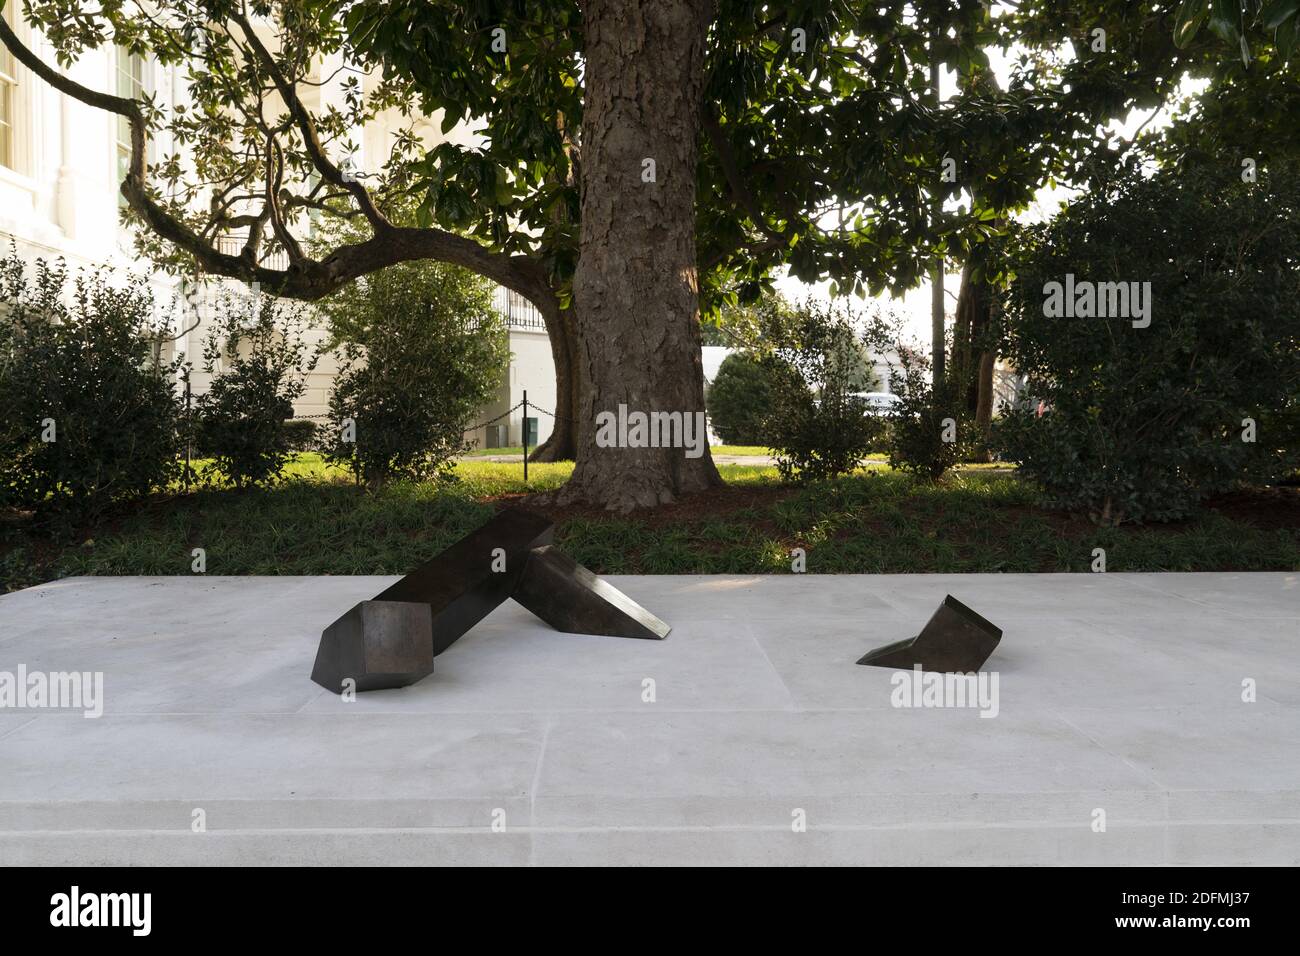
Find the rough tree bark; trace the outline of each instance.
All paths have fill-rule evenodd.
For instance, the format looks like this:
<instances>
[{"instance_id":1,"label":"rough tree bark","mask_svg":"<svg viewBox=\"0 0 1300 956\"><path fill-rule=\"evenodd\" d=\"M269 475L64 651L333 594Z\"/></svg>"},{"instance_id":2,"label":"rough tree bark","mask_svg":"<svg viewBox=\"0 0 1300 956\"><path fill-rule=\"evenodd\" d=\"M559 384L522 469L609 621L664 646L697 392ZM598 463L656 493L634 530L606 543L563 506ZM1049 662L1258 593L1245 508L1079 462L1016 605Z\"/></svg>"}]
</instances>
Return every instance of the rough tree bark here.
<instances>
[{"instance_id":1,"label":"rough tree bark","mask_svg":"<svg viewBox=\"0 0 1300 956\"><path fill-rule=\"evenodd\" d=\"M579 371L584 380L577 429L577 462L572 478L558 493L559 503L580 502L623 511L670 502L680 495L722 484L706 446L700 458L688 458L683 448L600 447L596 441L596 415L607 411L678 412L691 417L704 412L694 211L706 31L713 14L713 0L588 0L584 5L586 98L582 128L580 255L573 283Z\"/></svg>"},{"instance_id":2,"label":"rough tree bark","mask_svg":"<svg viewBox=\"0 0 1300 956\"><path fill-rule=\"evenodd\" d=\"M545 308L539 309L546 325L554 363L556 382L556 397L555 418L551 435L529 455L530 461L551 462L575 460L577 454L576 425L582 391L581 369L577 357L578 350L575 319L572 309L561 309L556 302L549 302Z\"/></svg>"},{"instance_id":3,"label":"rough tree bark","mask_svg":"<svg viewBox=\"0 0 1300 956\"><path fill-rule=\"evenodd\" d=\"M945 380L946 370L945 341L944 256L937 256L931 264L930 275L931 286L932 384L935 394L939 393ZM940 65L938 50L939 31L935 28L930 36L929 93L932 108L938 111L941 101L940 76ZM937 230L942 216L942 199L937 189L932 194L931 227Z\"/></svg>"},{"instance_id":4,"label":"rough tree bark","mask_svg":"<svg viewBox=\"0 0 1300 956\"><path fill-rule=\"evenodd\" d=\"M955 310L951 362L951 372L953 380L957 385L957 397L962 402L964 411L974 413L974 378L972 374L972 327L974 323L974 314L978 308L979 289L974 286L972 273L973 263L969 258L963 265Z\"/></svg>"},{"instance_id":5,"label":"rough tree bark","mask_svg":"<svg viewBox=\"0 0 1300 956\"><path fill-rule=\"evenodd\" d=\"M973 416L978 430L986 441L990 436L992 409L992 382L996 356L987 346L986 338L991 325L995 299L987 285L981 278L982 270L974 257L967 261L963 269L956 310L954 340L953 369L954 380L959 383L959 394L967 412ZM985 448L985 461L989 457Z\"/></svg>"},{"instance_id":6,"label":"rough tree bark","mask_svg":"<svg viewBox=\"0 0 1300 956\"><path fill-rule=\"evenodd\" d=\"M571 461L577 458L577 421L582 391L575 318L571 307L561 308L560 290L553 287L553 296L539 309L546 324L556 378L556 404L552 432L530 457L532 461L543 462ZM581 151L574 137L568 118L561 113L556 118L557 130L563 139L568 165L563 182L566 187L578 189L577 172L581 167ZM557 204L553 217L557 223L569 223L566 204Z\"/></svg>"}]
</instances>

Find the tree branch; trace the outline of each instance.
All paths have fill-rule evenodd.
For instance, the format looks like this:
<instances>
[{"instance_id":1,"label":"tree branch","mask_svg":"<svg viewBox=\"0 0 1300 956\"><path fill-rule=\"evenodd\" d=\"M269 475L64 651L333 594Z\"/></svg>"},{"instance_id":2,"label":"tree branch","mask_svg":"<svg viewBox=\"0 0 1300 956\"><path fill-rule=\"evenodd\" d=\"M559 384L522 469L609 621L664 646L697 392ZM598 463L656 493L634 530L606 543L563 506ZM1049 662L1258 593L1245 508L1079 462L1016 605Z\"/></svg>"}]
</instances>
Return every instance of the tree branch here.
<instances>
[{"instance_id":1,"label":"tree branch","mask_svg":"<svg viewBox=\"0 0 1300 956\"><path fill-rule=\"evenodd\" d=\"M291 234L283 219L279 198L283 180L284 166L282 150L274 138L268 135L267 144L267 156L268 172L266 182L266 208L269 213L271 224L277 238L286 251L291 264L300 264L306 259L299 244Z\"/></svg>"},{"instance_id":2,"label":"tree branch","mask_svg":"<svg viewBox=\"0 0 1300 956\"><path fill-rule=\"evenodd\" d=\"M258 283L272 294L307 301L316 301L357 278L397 263L429 259L461 266L513 290L539 306L556 300L539 261L532 257L493 252L466 238L443 230L395 227L380 214L381 232L365 242L340 246L319 262L305 258L282 271L259 266L247 249L239 256L222 253L155 200L146 189L148 126L139 101L91 90L49 66L27 48L0 17L0 39L16 60L59 92L89 106L126 118L131 128L131 159L121 190L131 208L156 235L191 255L203 272ZM313 158L323 174L332 169L333 182L357 196L358 192L326 158L307 116L309 138L319 156ZM358 191L370 202L363 187Z\"/></svg>"},{"instance_id":3,"label":"tree branch","mask_svg":"<svg viewBox=\"0 0 1300 956\"><path fill-rule=\"evenodd\" d=\"M760 231L771 240L786 240L785 235L769 226L754 196L745 182L734 155L715 114L707 107L703 112L703 124L708 138L719 161L734 201L749 217Z\"/></svg>"},{"instance_id":4,"label":"tree branch","mask_svg":"<svg viewBox=\"0 0 1300 956\"><path fill-rule=\"evenodd\" d=\"M392 227L392 223L378 209L365 186L353 176L346 176L328 157L317 133L316 126L292 83L287 78L243 14L232 17L240 26L261 65L267 72L298 127L306 151L323 179L350 192L375 230L381 232Z\"/></svg>"}]
</instances>

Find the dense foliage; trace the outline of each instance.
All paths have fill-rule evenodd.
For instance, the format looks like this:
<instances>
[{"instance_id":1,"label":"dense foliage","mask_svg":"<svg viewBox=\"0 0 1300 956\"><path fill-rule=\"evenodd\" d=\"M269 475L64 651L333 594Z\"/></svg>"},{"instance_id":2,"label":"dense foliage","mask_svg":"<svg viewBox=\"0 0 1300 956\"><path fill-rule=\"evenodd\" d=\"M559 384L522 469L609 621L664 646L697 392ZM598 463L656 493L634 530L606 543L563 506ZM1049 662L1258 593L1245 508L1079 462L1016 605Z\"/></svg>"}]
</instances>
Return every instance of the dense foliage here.
<instances>
[{"instance_id":1,"label":"dense foliage","mask_svg":"<svg viewBox=\"0 0 1300 956\"><path fill-rule=\"evenodd\" d=\"M1252 57L1252 45L1263 48L1284 62L1292 57L1300 43L1300 4L1293 0L1182 0L1175 16L1174 39L1181 48L1189 45L1204 25L1224 43L1229 55L1239 55L1243 63L1249 65Z\"/></svg>"},{"instance_id":2,"label":"dense foliage","mask_svg":"<svg viewBox=\"0 0 1300 956\"><path fill-rule=\"evenodd\" d=\"M202 454L213 459L205 470L205 478L230 481L237 487L271 484L280 478L289 455L295 450L295 434L288 421L294 415L293 404L305 391L307 374L314 368L318 357L302 340L307 320L305 309L261 294L239 294L229 290L218 300L217 319L204 341L204 369L215 376L197 403L197 441Z\"/></svg>"},{"instance_id":3,"label":"dense foliage","mask_svg":"<svg viewBox=\"0 0 1300 956\"><path fill-rule=\"evenodd\" d=\"M157 361L159 337L152 294L144 281L114 284L103 270L69 275L62 260L53 264L40 260L28 269L13 250L0 264L0 505L32 509L43 515L86 517L124 499L141 496L173 479L176 471L177 405L173 391L175 366Z\"/></svg>"},{"instance_id":4,"label":"dense foliage","mask_svg":"<svg viewBox=\"0 0 1300 956\"><path fill-rule=\"evenodd\" d=\"M931 480L935 480L963 459L975 430L958 397L959 390L955 381L948 379L936 390L932 381L931 364L927 355L917 349L901 346L896 349L898 364L890 371L890 390L899 399L888 414L885 441L891 467Z\"/></svg>"},{"instance_id":5,"label":"dense foliage","mask_svg":"<svg viewBox=\"0 0 1300 956\"><path fill-rule=\"evenodd\" d=\"M758 445L766 443L764 423L772 405L773 395L768 370L754 354L737 351L724 359L706 393L707 410L711 427L725 445Z\"/></svg>"},{"instance_id":6,"label":"dense foliage","mask_svg":"<svg viewBox=\"0 0 1300 956\"><path fill-rule=\"evenodd\" d=\"M398 478L420 479L447 473L453 456L467 449L464 430L496 392L509 364L508 337L502 317L493 309L493 284L464 269L439 263L396 265L350 285L321 303L343 361L332 392L324 445L327 458L351 468L359 480L373 486Z\"/></svg>"},{"instance_id":7,"label":"dense foliage","mask_svg":"<svg viewBox=\"0 0 1300 956\"><path fill-rule=\"evenodd\" d=\"M775 450L778 470L784 479L819 480L850 472L869 451L880 430L880 421L869 415L860 393L869 389L874 382L854 318L841 308L809 300L795 312L795 321L777 337L769 337L763 360L772 384L772 406L766 421L767 444Z\"/></svg>"},{"instance_id":8,"label":"dense foliage","mask_svg":"<svg viewBox=\"0 0 1300 956\"><path fill-rule=\"evenodd\" d=\"M1021 463L1022 474L1039 482L1051 504L1086 512L1102 523L1182 518L1205 496L1253 476L1278 474L1299 453L1286 426L1300 383L1300 181L1294 167L1278 164L1256 182L1244 182L1235 167L1173 168L1146 179L1136 175L1077 200L1050 222L1024 231L1016 257L1016 278L1007 297L1005 354L1028 379L1028 390L1046 401L1047 414L1012 410L998 430L1007 455ZM1082 305L1089 283L1131 283L1127 312L1119 292L1097 295L1089 317L1052 317L1048 297L1069 275ZM1144 283L1149 283L1148 316L1136 315Z\"/></svg>"}]
</instances>

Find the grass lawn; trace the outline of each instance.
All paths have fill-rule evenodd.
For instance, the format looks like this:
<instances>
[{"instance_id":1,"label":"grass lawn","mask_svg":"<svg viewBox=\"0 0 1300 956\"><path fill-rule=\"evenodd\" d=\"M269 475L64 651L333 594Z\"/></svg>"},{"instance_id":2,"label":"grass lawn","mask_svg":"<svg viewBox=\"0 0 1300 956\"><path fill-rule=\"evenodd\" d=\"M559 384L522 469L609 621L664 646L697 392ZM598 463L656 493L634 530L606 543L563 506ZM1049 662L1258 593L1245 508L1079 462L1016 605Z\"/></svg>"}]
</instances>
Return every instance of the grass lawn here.
<instances>
[{"instance_id":1,"label":"grass lawn","mask_svg":"<svg viewBox=\"0 0 1300 956\"><path fill-rule=\"evenodd\" d=\"M774 454L773 449L763 446L719 445L710 447L711 454L716 455L747 456L769 456Z\"/></svg>"},{"instance_id":2,"label":"grass lawn","mask_svg":"<svg viewBox=\"0 0 1300 956\"><path fill-rule=\"evenodd\" d=\"M1016 572L1089 571L1094 547L1106 549L1108 570L1300 570L1300 489L1263 490L1216 499L1198 518L1167 525L1100 530L1086 520L1036 508L1033 490L1012 475L964 472L939 485L925 485L886 469L863 470L839 480L804 487L782 485L772 467L721 465L728 486L649 513L623 517L581 509L548 509L557 522L557 539L571 556L599 573L789 573L791 548L805 548L808 573L873 572ZM477 526L503 503L559 487L573 468L570 463L532 465L527 490L518 464L464 461L457 466L458 480L443 485L399 484L368 494L313 456L301 456L292 467L293 478L270 490L203 490L156 497L70 534L38 534L16 515L0 519L0 591L76 574L190 574L192 548L205 548L208 574L400 574Z\"/></svg>"},{"instance_id":3,"label":"grass lawn","mask_svg":"<svg viewBox=\"0 0 1300 956\"><path fill-rule=\"evenodd\" d=\"M744 446L718 445L709 447L712 455L759 456L766 456L772 454L772 449L762 446ZM479 457L503 455L522 455L523 451L522 445L497 448L475 448L466 453L465 457ZM883 456L868 456L873 457L883 458Z\"/></svg>"}]
</instances>

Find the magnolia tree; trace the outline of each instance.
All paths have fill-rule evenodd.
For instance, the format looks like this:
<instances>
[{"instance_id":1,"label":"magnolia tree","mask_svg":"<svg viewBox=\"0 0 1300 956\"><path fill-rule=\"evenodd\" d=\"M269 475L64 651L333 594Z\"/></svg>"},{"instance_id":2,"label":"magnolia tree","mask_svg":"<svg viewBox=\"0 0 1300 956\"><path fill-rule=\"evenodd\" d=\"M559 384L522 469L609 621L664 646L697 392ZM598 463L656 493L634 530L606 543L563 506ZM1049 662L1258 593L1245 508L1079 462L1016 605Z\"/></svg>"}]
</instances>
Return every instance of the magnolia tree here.
<instances>
[{"instance_id":1,"label":"magnolia tree","mask_svg":"<svg viewBox=\"0 0 1300 956\"><path fill-rule=\"evenodd\" d=\"M24 66L63 93L125 119L133 146L122 189L147 252L178 267L253 282L280 296L314 301L360 277L400 262L428 259L464 266L530 299L546 321L557 374L556 430L541 455L577 459L561 498L625 509L656 504L720 482L708 453L692 458L679 449L607 447L596 440L596 415L619 407L692 416L703 410L698 318L724 303L755 300L781 266L803 280L831 279L836 291L874 292L912 287L941 259L964 261L1050 178L1072 180L1109 145L1098 124L1165 95L1197 50L1174 51L1171 4L1029 2L995 11L978 0L765 3L742 0L523 0L469 4L438 0L185 0L170 4L27 0L23 14L45 33L61 65L110 42L180 69L190 94L185 104L122 97L87 88L31 52L1 23L0 38ZM381 113L414 118L381 159L357 170L349 161L358 131ZM368 237L320 251L303 247L306 216L345 217L363 225ZM474 130L473 143L427 143L415 130L423 115ZM1026 51L1003 89L993 80L987 50L1014 44ZM959 94L938 103L934 81L943 68L959 77ZM394 221L392 208L416 206L416 224ZM1097 21L1111 29L1111 46L1091 38ZM977 274L996 281L996 263Z\"/></svg>"},{"instance_id":2,"label":"magnolia tree","mask_svg":"<svg viewBox=\"0 0 1300 956\"><path fill-rule=\"evenodd\" d=\"M1183 0L1178 9L1174 31L1175 40L1180 46L1187 47L1204 27L1240 55L1243 64L1249 65L1253 56L1252 45L1256 49L1262 48L1283 61L1289 60L1300 45L1300 5L1293 0Z\"/></svg>"}]
</instances>

